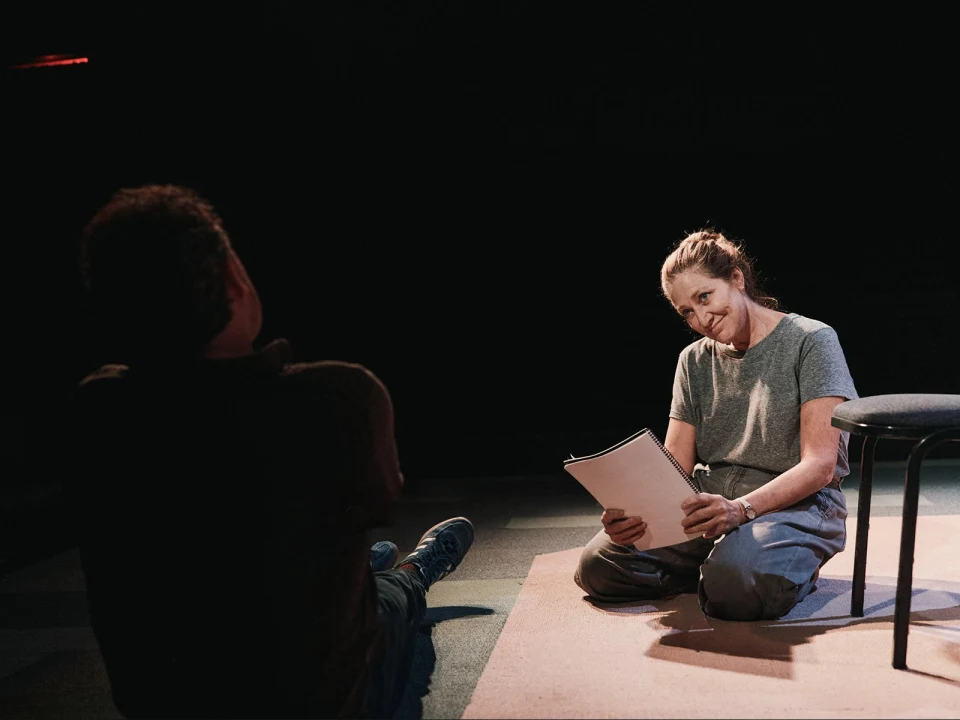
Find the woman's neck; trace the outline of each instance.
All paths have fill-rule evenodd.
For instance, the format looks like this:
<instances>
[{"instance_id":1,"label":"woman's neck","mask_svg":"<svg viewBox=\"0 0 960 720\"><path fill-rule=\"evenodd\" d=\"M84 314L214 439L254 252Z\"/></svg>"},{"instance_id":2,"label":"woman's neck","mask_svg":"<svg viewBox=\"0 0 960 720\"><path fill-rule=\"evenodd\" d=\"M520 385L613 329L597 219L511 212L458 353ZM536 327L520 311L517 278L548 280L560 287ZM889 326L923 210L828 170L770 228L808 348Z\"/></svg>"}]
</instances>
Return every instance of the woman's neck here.
<instances>
[{"instance_id":1,"label":"woman's neck","mask_svg":"<svg viewBox=\"0 0 960 720\"><path fill-rule=\"evenodd\" d=\"M750 301L748 312L749 335L745 341L735 341L731 343L734 350L738 352L743 352L755 346L762 340L769 335L785 315L785 313L764 307L755 302Z\"/></svg>"}]
</instances>

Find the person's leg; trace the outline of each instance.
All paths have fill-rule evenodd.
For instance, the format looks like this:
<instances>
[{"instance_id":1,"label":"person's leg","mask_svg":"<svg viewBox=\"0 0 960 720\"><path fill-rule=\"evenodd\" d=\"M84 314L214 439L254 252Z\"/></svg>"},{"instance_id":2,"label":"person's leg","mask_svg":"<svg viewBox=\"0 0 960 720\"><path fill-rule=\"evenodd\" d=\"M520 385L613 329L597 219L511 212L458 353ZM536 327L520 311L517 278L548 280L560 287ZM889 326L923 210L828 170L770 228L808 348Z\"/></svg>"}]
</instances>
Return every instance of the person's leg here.
<instances>
[{"instance_id":1,"label":"person's leg","mask_svg":"<svg viewBox=\"0 0 960 720\"><path fill-rule=\"evenodd\" d=\"M737 528L722 538L701 567L701 578L698 589L701 607L706 615L726 620L749 620L776 619L786 614L814 589L819 568L844 548L846 536L845 523L847 511L841 490L827 488L784 510L764 515Z\"/></svg>"},{"instance_id":2,"label":"person's leg","mask_svg":"<svg viewBox=\"0 0 960 720\"><path fill-rule=\"evenodd\" d=\"M417 573L398 569L387 569L375 573L374 577L379 597L379 608L378 619L382 634L381 651L372 664L370 690L367 697L367 718L391 718L402 698L409 681L417 634L426 610L426 590Z\"/></svg>"},{"instance_id":3,"label":"person's leg","mask_svg":"<svg viewBox=\"0 0 960 720\"><path fill-rule=\"evenodd\" d=\"M382 718L392 717L402 699L408 684L414 655L416 636L426 610L426 593L431 585L455 570L471 547L474 537L474 525L465 517L455 517L436 524L422 536L416 548L395 568L373 573L379 596L379 620L382 637L380 651L371 665L371 685L366 698L365 717Z\"/></svg>"},{"instance_id":4,"label":"person's leg","mask_svg":"<svg viewBox=\"0 0 960 720\"><path fill-rule=\"evenodd\" d=\"M611 542L608 535L602 530L587 545L582 552L574 577L576 584L594 599L606 602L619 602L660 598L684 592L696 592L700 566L713 547L713 542L698 538L678 545L643 551Z\"/></svg>"}]
</instances>

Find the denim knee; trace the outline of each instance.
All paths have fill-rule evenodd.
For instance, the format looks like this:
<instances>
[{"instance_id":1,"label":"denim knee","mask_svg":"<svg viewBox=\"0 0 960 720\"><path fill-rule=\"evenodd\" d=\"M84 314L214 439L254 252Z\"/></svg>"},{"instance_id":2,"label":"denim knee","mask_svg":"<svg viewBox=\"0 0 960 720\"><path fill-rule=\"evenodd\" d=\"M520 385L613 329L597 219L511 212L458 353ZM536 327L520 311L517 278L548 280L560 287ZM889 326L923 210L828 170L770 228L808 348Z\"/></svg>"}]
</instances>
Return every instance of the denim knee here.
<instances>
[{"instance_id":1,"label":"denim knee","mask_svg":"<svg viewBox=\"0 0 960 720\"><path fill-rule=\"evenodd\" d=\"M745 621L776 619L788 613L799 601L799 587L781 575L762 573L743 565L710 558L701 566L701 576L698 591L701 608L705 615L719 619Z\"/></svg>"}]
</instances>

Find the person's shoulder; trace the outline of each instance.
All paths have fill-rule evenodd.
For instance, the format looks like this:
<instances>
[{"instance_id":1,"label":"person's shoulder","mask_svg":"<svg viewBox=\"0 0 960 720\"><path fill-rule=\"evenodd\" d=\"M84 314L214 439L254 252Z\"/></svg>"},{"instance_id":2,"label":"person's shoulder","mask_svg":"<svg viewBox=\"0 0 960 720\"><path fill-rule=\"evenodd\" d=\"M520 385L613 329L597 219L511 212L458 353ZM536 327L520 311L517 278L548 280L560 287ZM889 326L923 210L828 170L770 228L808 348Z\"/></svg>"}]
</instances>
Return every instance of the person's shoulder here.
<instances>
[{"instance_id":1,"label":"person's shoulder","mask_svg":"<svg viewBox=\"0 0 960 720\"><path fill-rule=\"evenodd\" d=\"M796 334L804 336L812 335L824 330L833 331L832 327L826 323L819 320L797 314L798 313L789 313L782 320L786 328Z\"/></svg>"},{"instance_id":2,"label":"person's shoulder","mask_svg":"<svg viewBox=\"0 0 960 720\"><path fill-rule=\"evenodd\" d=\"M380 382L378 377L367 367L360 363L342 360L318 360L316 361L298 361L285 364L282 375L289 377L320 378L324 377L345 378L364 378L368 380Z\"/></svg>"},{"instance_id":3,"label":"person's shoulder","mask_svg":"<svg viewBox=\"0 0 960 720\"><path fill-rule=\"evenodd\" d=\"M115 392L124 386L129 373L129 367L121 364L104 364L83 377L75 387L75 394L81 398L92 397L109 392Z\"/></svg>"},{"instance_id":4,"label":"person's shoulder","mask_svg":"<svg viewBox=\"0 0 960 720\"><path fill-rule=\"evenodd\" d=\"M789 321L788 332L784 336L791 347L799 349L801 355L818 348L820 352L842 352L840 340L835 329L827 323L807 317L791 314L786 317L783 321Z\"/></svg>"},{"instance_id":5,"label":"person's shoulder","mask_svg":"<svg viewBox=\"0 0 960 720\"><path fill-rule=\"evenodd\" d=\"M79 383L80 388L95 386L98 387L104 386L105 383L115 383L126 378L129 371L129 367L121 364L105 364L91 372L82 378Z\"/></svg>"},{"instance_id":6,"label":"person's shoulder","mask_svg":"<svg viewBox=\"0 0 960 720\"><path fill-rule=\"evenodd\" d=\"M74 386L71 397L73 401L79 403L87 410L104 409L113 406L127 395L128 385L126 381L129 373L129 367L121 364L104 364L86 375Z\"/></svg>"},{"instance_id":7,"label":"person's shoulder","mask_svg":"<svg viewBox=\"0 0 960 720\"><path fill-rule=\"evenodd\" d=\"M319 360L287 363L280 376L284 382L291 385L309 385L319 387L362 389L378 393L387 393L386 387L382 380L370 369L361 363L341 360Z\"/></svg>"}]
</instances>

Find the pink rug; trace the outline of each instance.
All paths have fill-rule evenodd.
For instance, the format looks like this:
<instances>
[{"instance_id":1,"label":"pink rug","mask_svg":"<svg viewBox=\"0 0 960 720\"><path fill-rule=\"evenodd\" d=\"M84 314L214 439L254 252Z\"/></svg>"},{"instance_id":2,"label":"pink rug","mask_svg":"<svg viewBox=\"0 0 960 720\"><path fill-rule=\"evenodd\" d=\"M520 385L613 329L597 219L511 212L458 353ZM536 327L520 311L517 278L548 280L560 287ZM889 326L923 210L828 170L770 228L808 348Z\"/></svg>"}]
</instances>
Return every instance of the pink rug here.
<instances>
[{"instance_id":1,"label":"pink rug","mask_svg":"<svg viewBox=\"0 0 960 720\"><path fill-rule=\"evenodd\" d=\"M848 521L848 548L823 568L817 590L780 621L749 623L706 620L692 594L657 603L595 606L571 580L580 547L537 557L462 718L603 718L890 717L960 718L960 560L960 516L923 516L918 525L907 672L892 669L893 614L901 518L885 517L871 519L864 618L849 616L855 520Z\"/></svg>"}]
</instances>

